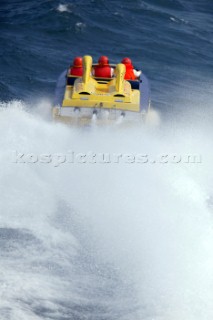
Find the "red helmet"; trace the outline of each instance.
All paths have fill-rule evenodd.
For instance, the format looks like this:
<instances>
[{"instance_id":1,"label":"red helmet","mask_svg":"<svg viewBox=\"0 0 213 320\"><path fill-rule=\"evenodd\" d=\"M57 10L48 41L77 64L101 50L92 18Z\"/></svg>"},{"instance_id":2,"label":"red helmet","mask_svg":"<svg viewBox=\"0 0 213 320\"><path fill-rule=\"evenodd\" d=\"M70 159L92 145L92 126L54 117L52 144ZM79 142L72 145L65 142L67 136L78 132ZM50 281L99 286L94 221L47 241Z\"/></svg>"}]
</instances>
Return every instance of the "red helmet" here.
<instances>
[{"instance_id":1,"label":"red helmet","mask_svg":"<svg viewBox=\"0 0 213 320\"><path fill-rule=\"evenodd\" d=\"M121 63L125 64L126 65L132 65L132 62L130 58L126 57L122 59Z\"/></svg>"},{"instance_id":2,"label":"red helmet","mask_svg":"<svg viewBox=\"0 0 213 320\"><path fill-rule=\"evenodd\" d=\"M99 65L108 65L109 64L109 60L107 56L101 56L98 61Z\"/></svg>"},{"instance_id":3,"label":"red helmet","mask_svg":"<svg viewBox=\"0 0 213 320\"><path fill-rule=\"evenodd\" d=\"M82 57L75 57L73 61L73 66L76 67L82 67L82 60L83 62Z\"/></svg>"}]
</instances>

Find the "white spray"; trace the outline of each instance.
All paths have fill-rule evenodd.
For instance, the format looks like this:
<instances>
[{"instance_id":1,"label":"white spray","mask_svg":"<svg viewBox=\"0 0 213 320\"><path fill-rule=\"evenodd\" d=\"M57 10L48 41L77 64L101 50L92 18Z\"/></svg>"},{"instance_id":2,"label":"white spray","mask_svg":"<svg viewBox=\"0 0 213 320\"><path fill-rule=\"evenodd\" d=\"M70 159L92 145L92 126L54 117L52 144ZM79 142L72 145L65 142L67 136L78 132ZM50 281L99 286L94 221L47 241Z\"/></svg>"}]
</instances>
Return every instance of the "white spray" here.
<instances>
[{"instance_id":1,"label":"white spray","mask_svg":"<svg viewBox=\"0 0 213 320\"><path fill-rule=\"evenodd\" d=\"M212 299L213 289L213 249L211 200L212 194L212 165L210 149L212 142L212 129L207 119L199 122L193 118L193 125L177 122L162 123L160 127L142 127L122 128L118 126L79 129L49 122L32 113L21 110L24 104L20 102L3 103L0 115L0 130L1 164L0 179L1 183L0 224L0 246L1 252L0 267L1 277L0 284L1 288L0 309L4 319L41 319L48 317L59 320L64 313L75 319L122 319L167 320L171 319L204 320L211 320L213 316ZM187 155L197 155L197 163L186 163ZM58 160L58 166L54 165L53 158ZM103 157L109 161L102 161Z\"/></svg>"}]
</instances>

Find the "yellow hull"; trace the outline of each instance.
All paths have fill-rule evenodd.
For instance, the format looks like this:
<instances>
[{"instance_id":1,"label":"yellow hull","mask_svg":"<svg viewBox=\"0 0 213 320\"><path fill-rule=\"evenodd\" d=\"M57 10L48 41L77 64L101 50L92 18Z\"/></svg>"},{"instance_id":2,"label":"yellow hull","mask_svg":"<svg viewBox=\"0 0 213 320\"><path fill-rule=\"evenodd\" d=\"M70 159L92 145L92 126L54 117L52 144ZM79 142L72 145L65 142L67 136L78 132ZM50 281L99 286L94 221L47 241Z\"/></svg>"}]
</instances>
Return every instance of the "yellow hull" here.
<instances>
[{"instance_id":1,"label":"yellow hull","mask_svg":"<svg viewBox=\"0 0 213 320\"><path fill-rule=\"evenodd\" d=\"M92 120L100 123L120 121L128 114L128 120L143 118L148 109L141 109L141 104L143 96L140 86L141 80L134 81L134 88L131 83L131 81L124 80L125 70L125 66L122 64L118 64L115 69L116 77L110 79L94 78L91 76L92 64L92 58L86 55L83 59L84 72L82 77L74 77L70 75L66 75L66 83L61 103L54 106L53 111L53 118L58 121L62 121L66 123L77 124L87 124Z\"/></svg>"}]
</instances>

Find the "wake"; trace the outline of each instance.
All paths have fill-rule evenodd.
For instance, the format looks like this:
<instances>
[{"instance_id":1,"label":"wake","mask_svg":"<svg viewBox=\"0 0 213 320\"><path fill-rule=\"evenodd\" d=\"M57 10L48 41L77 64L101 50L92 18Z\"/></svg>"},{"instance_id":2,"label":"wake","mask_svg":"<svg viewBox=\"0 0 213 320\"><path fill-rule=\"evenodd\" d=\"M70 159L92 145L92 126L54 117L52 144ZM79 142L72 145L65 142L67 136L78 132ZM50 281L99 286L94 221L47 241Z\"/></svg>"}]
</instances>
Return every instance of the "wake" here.
<instances>
[{"instance_id":1,"label":"wake","mask_svg":"<svg viewBox=\"0 0 213 320\"><path fill-rule=\"evenodd\" d=\"M1 104L0 117L0 143L1 151L0 192L1 196L0 209L0 240L1 256L0 263L1 279L0 283L1 289L0 310L2 319L114 319L177 320L185 318L189 320L211 320L213 316L212 301L213 240L212 233L212 161L210 150L212 143L212 127L208 117L202 119L195 114L186 114L187 120L181 122L178 118L163 122L158 127L159 119L156 113L150 120L156 126L116 127L92 127L84 129L68 127L50 122L46 111L41 117L41 105L32 111L22 102L13 102ZM52 161L31 161L30 155L38 156L45 155L70 155L70 154L120 154L125 157L116 162L90 161L61 161L56 167ZM202 160L196 163L154 161L162 154L170 156L176 155L199 154ZM148 155L149 162L131 161L132 155ZM14 161L14 152L24 154L25 162Z\"/></svg>"}]
</instances>

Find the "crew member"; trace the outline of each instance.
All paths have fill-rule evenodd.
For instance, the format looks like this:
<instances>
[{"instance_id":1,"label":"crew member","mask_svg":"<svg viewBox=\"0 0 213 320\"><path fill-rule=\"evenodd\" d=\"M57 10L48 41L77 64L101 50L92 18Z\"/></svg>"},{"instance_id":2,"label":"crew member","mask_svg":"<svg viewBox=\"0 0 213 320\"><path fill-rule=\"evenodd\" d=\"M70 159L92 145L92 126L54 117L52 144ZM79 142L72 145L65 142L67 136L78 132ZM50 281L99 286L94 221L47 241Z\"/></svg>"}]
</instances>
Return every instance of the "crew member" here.
<instances>
[{"instance_id":1,"label":"crew member","mask_svg":"<svg viewBox=\"0 0 213 320\"><path fill-rule=\"evenodd\" d=\"M83 74L83 61L82 57L75 57L73 61L73 64L70 69L70 75L77 76L82 76Z\"/></svg>"},{"instance_id":2,"label":"crew member","mask_svg":"<svg viewBox=\"0 0 213 320\"><path fill-rule=\"evenodd\" d=\"M98 65L93 68L92 72L93 76L98 77L107 78L111 78L114 74L114 70L109 64L109 60L107 56L101 56L98 61Z\"/></svg>"},{"instance_id":3,"label":"crew member","mask_svg":"<svg viewBox=\"0 0 213 320\"><path fill-rule=\"evenodd\" d=\"M138 78L141 74L141 71L139 71L135 70L132 64L132 63L131 59L126 57L127 58L123 58L121 62L122 63L125 65L126 69L126 71L124 79L129 80L134 80Z\"/></svg>"}]
</instances>

